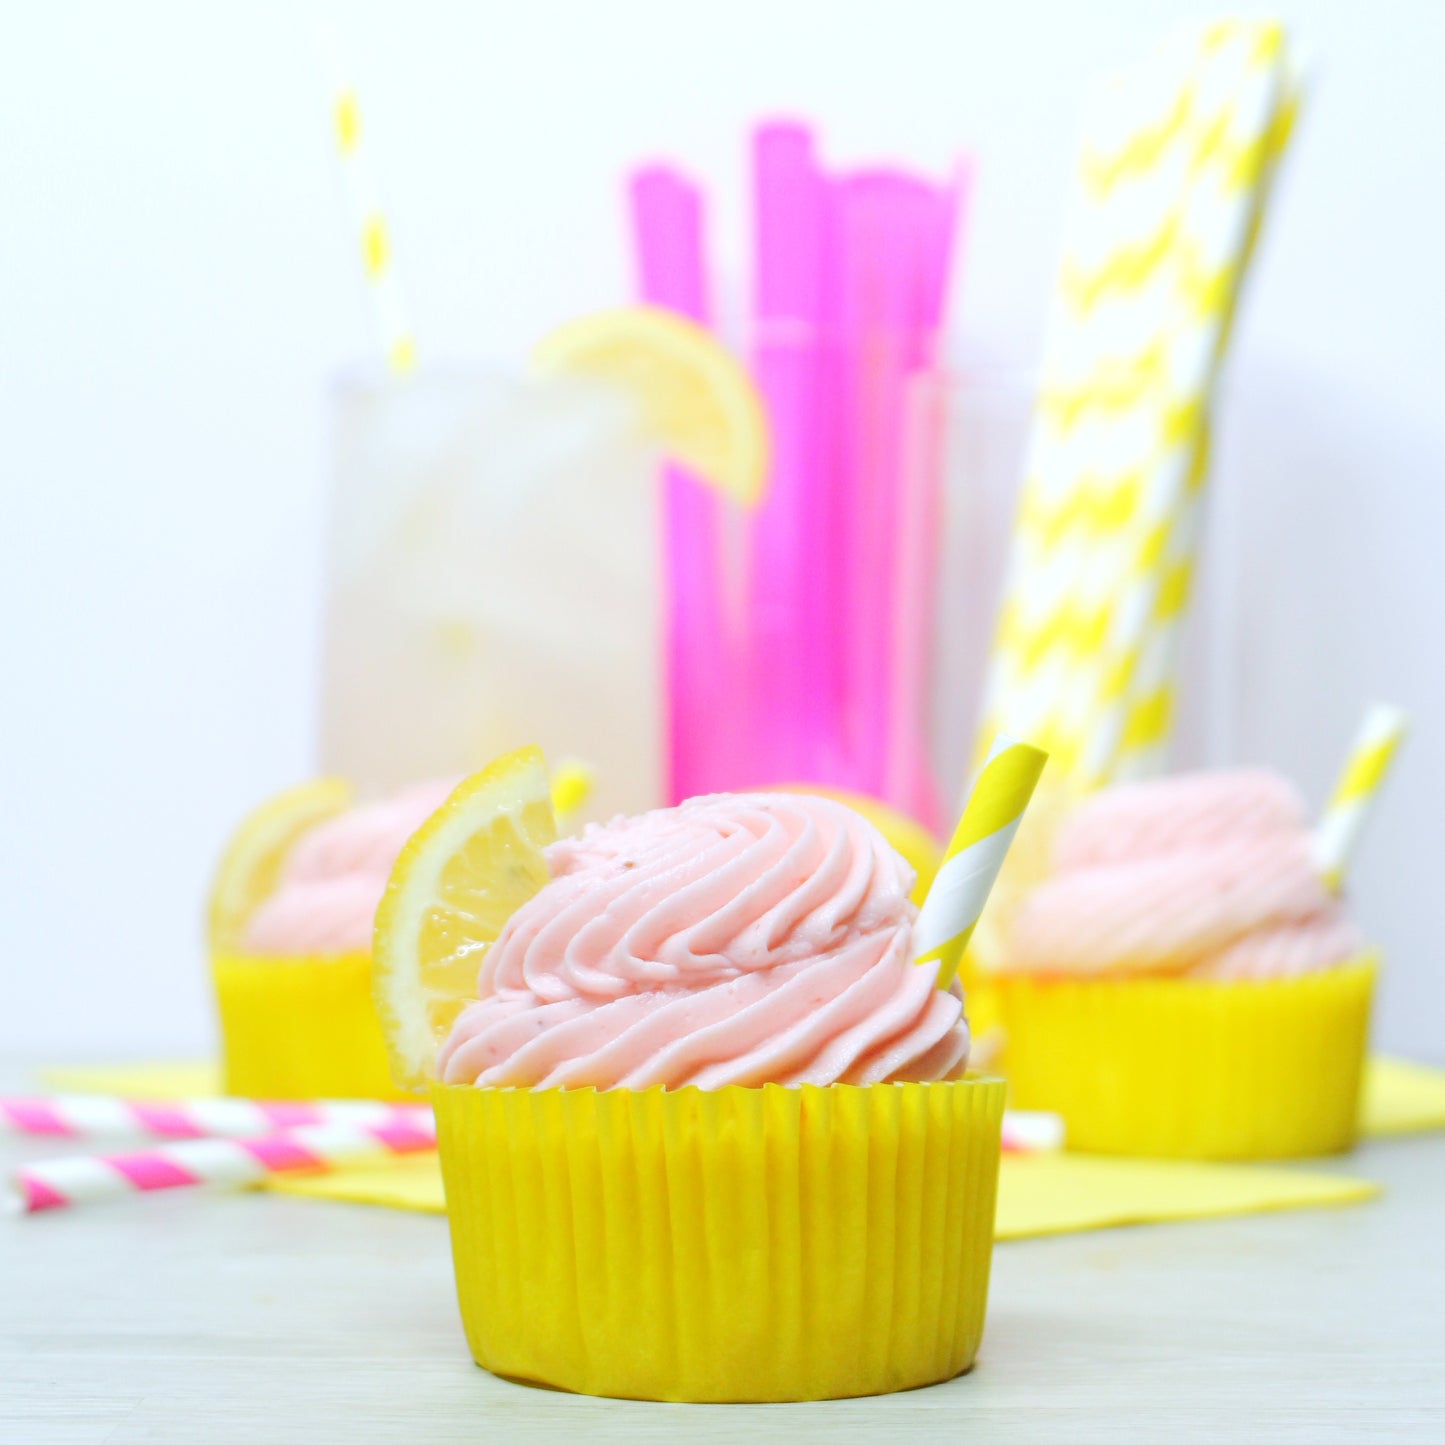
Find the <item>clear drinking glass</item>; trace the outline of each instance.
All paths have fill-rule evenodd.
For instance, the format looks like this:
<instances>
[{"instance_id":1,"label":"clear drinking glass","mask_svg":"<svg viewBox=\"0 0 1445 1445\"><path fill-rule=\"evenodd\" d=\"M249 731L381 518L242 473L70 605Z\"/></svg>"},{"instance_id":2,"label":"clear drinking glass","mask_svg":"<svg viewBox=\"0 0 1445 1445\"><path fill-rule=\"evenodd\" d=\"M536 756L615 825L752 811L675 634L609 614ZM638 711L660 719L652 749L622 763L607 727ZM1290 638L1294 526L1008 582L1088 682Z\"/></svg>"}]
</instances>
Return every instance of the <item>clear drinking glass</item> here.
<instances>
[{"instance_id":1,"label":"clear drinking glass","mask_svg":"<svg viewBox=\"0 0 1445 1445\"><path fill-rule=\"evenodd\" d=\"M363 794L381 793L421 778L462 775L515 746L538 742L552 763L570 754L595 768L596 786L584 816L600 818L660 804L662 747L654 455L642 444L629 400L601 386L460 366L432 368L404 380L352 377L339 384L334 397L334 471L328 542L320 751L322 770L351 779Z\"/></svg>"}]
</instances>

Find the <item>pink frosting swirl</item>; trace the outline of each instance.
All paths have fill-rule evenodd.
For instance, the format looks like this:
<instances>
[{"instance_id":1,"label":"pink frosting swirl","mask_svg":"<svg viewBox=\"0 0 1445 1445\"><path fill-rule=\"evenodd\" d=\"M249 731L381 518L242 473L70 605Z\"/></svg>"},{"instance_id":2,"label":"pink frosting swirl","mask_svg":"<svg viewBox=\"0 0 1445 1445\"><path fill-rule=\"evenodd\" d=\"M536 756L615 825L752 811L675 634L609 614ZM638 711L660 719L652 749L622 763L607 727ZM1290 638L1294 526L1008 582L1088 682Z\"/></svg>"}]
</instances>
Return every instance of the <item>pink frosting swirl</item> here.
<instances>
[{"instance_id":1,"label":"pink frosting swirl","mask_svg":"<svg viewBox=\"0 0 1445 1445\"><path fill-rule=\"evenodd\" d=\"M477 1000L460 1014L439 1056L438 1072L447 1082L521 1086L668 1087L885 1081L951 1077L966 1065L969 1037L959 994L936 989L936 967L912 964L912 872L871 824L843 805L822 797L763 794L696 798L673 808L594 827L547 850L552 881L517 911L482 961Z\"/></svg>"},{"instance_id":2,"label":"pink frosting swirl","mask_svg":"<svg viewBox=\"0 0 1445 1445\"><path fill-rule=\"evenodd\" d=\"M1304 805L1293 785L1277 774L1255 770L1187 773L1103 790L1062 824L1054 844L1054 868L1062 872L1161 855L1215 848L1247 839L1287 834L1301 835L1306 827Z\"/></svg>"},{"instance_id":3,"label":"pink frosting swirl","mask_svg":"<svg viewBox=\"0 0 1445 1445\"><path fill-rule=\"evenodd\" d=\"M335 954L370 950L375 913L398 853L423 821L443 803L454 785L451 781L419 784L385 800L356 807L307 831L293 846L282 867L276 891L258 907L247 922L241 941L246 951L266 956Z\"/></svg>"},{"instance_id":4,"label":"pink frosting swirl","mask_svg":"<svg viewBox=\"0 0 1445 1445\"><path fill-rule=\"evenodd\" d=\"M1009 924L1006 968L1041 974L1180 974L1223 981L1291 976L1337 965L1360 951L1362 941L1312 864L1300 801L1289 784L1266 773L1240 772L1189 775L1108 789L1081 807L1060 829L1054 852L1055 873L1026 896Z\"/></svg>"},{"instance_id":5,"label":"pink frosting swirl","mask_svg":"<svg viewBox=\"0 0 1445 1445\"><path fill-rule=\"evenodd\" d=\"M1364 949L1364 942L1356 927L1335 908L1327 914L1302 923L1287 924L1244 935L1226 948L1194 965L1191 976L1228 981L1291 977L1317 971L1354 957Z\"/></svg>"}]
</instances>

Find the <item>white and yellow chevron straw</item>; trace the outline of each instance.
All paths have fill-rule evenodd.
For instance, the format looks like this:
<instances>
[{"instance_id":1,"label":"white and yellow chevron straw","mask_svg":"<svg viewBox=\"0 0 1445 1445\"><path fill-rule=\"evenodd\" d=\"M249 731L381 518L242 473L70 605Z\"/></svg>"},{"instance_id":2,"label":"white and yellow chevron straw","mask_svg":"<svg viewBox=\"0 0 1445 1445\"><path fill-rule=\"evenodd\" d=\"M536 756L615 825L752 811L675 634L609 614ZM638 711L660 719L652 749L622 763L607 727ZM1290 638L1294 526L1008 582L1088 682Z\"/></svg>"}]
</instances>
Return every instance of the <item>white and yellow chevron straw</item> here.
<instances>
[{"instance_id":1,"label":"white and yellow chevron straw","mask_svg":"<svg viewBox=\"0 0 1445 1445\"><path fill-rule=\"evenodd\" d=\"M318 27L317 44L328 70L332 127L347 204L357 230L363 273L380 333L388 368L394 375L404 375L416 365L416 350L408 313L397 277L389 234L363 140L361 118L356 93L337 61L336 41L327 27Z\"/></svg>"},{"instance_id":2,"label":"white and yellow chevron straw","mask_svg":"<svg viewBox=\"0 0 1445 1445\"><path fill-rule=\"evenodd\" d=\"M938 987L950 986L1049 755L1038 748L1000 736L995 740L967 800L940 867L921 908L914 930L914 955L917 963L939 961Z\"/></svg>"},{"instance_id":3,"label":"white and yellow chevron straw","mask_svg":"<svg viewBox=\"0 0 1445 1445\"><path fill-rule=\"evenodd\" d=\"M1293 95L1284 82L1283 32L1274 22L1228 22L1182 33L1143 65L1101 87L1093 99L1079 159L1007 589L991 661L982 736L999 729L1038 737L1070 783L1091 787L1124 768L1157 768L1170 713L1176 633L1192 566L1212 388L1270 176L1292 114Z\"/></svg>"},{"instance_id":4,"label":"white and yellow chevron straw","mask_svg":"<svg viewBox=\"0 0 1445 1445\"><path fill-rule=\"evenodd\" d=\"M1334 891L1341 889L1351 857L1408 725L1408 717L1401 709L1376 703L1368 709L1345 766L1311 840L1315 863L1327 885Z\"/></svg>"},{"instance_id":5,"label":"white and yellow chevron straw","mask_svg":"<svg viewBox=\"0 0 1445 1445\"><path fill-rule=\"evenodd\" d=\"M1129 683L1120 705L1105 712L1086 762L1094 779L1127 780L1163 772L1173 720L1181 639L1202 525L1212 394L1273 181L1300 104L1300 83L1285 51L1283 34L1274 23L1223 22L1207 29L1201 84L1211 79L1228 101L1199 149L1198 185L1188 204L1197 250L1186 264L1191 273L1177 292L1178 328L1170 347L1190 369L1173 379L1171 390L1195 396L1194 443L1187 462L1172 473L1174 492L1168 514L1143 530L1145 556L1136 555L1134 581L1141 598L1137 613L1119 613L1137 619L1135 632L1115 637L1115 656L1128 659Z\"/></svg>"}]
</instances>

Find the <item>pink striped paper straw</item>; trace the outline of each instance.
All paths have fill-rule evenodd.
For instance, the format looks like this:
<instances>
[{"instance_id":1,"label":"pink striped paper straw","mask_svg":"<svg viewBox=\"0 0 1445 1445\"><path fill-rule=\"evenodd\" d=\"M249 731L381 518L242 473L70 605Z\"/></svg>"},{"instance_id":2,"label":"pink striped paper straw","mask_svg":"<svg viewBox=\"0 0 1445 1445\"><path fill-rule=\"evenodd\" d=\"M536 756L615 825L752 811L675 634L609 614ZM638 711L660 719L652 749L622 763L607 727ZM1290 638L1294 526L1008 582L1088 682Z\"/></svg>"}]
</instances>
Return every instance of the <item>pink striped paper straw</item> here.
<instances>
[{"instance_id":1,"label":"pink striped paper straw","mask_svg":"<svg viewBox=\"0 0 1445 1445\"><path fill-rule=\"evenodd\" d=\"M430 1105L403 1105L357 1100L321 1101L311 1103L265 1102L236 1098L203 1098L178 1101L130 1100L104 1095L57 1095L40 1097L0 1098L0 1131L50 1138L127 1137L138 1136L173 1140L218 1137L244 1137L307 1125L336 1124L367 1128L400 1125L431 1127Z\"/></svg>"},{"instance_id":2,"label":"pink striped paper straw","mask_svg":"<svg viewBox=\"0 0 1445 1445\"><path fill-rule=\"evenodd\" d=\"M767 408L772 442L772 467L767 494L750 527L747 633L751 705L756 719L755 783L812 780L832 726L833 709L823 652L813 639L821 611L815 593L819 547L816 526L825 474L819 462L819 335L822 300L821 256L825 209L825 183L814 156L812 132L803 124L781 121L761 125L754 134L754 227L756 244L753 309L753 372Z\"/></svg>"},{"instance_id":3,"label":"pink striped paper straw","mask_svg":"<svg viewBox=\"0 0 1445 1445\"><path fill-rule=\"evenodd\" d=\"M717 776L740 709L736 672L725 626L720 551L723 524L721 499L680 468L666 468L661 487L665 608L665 671L668 706L668 800L672 802L725 785ZM697 187L670 167L654 166L638 170L631 178L629 193L641 299L668 308L706 326L709 312L702 234L702 197Z\"/></svg>"},{"instance_id":4,"label":"pink striped paper straw","mask_svg":"<svg viewBox=\"0 0 1445 1445\"><path fill-rule=\"evenodd\" d=\"M1059 1151L1064 1145L1064 1126L1062 1117L1055 1113L1007 1110L1003 1115L1001 1141L1003 1151L1007 1153L1042 1153Z\"/></svg>"},{"instance_id":5,"label":"pink striped paper straw","mask_svg":"<svg viewBox=\"0 0 1445 1445\"><path fill-rule=\"evenodd\" d=\"M106 1156L71 1156L31 1163L16 1170L11 1179L7 1199L11 1209L25 1214L179 1188L242 1187L279 1174L328 1172L342 1166L435 1149L435 1125L419 1122L381 1125L370 1129L328 1124L305 1126L247 1139L197 1139L162 1145L148 1151Z\"/></svg>"}]
</instances>

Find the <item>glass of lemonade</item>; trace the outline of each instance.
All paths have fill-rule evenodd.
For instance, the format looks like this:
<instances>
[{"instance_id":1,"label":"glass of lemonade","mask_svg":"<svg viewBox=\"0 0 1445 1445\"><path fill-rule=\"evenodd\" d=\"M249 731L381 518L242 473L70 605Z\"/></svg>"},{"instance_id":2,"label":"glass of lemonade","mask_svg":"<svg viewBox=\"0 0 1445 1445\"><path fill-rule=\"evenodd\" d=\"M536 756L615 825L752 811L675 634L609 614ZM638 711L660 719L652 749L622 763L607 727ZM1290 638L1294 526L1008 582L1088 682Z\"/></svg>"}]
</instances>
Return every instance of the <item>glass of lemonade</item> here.
<instances>
[{"instance_id":1,"label":"glass of lemonade","mask_svg":"<svg viewBox=\"0 0 1445 1445\"><path fill-rule=\"evenodd\" d=\"M465 774L515 746L537 742L552 762L569 755L592 765L597 783L583 816L602 817L658 806L663 795L655 456L643 441L631 400L607 387L570 378L524 377L476 365L425 368L403 380L354 376L340 383L334 397L334 470L327 554L320 758L322 771L351 779L363 795L382 793L417 779Z\"/></svg>"}]
</instances>

